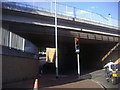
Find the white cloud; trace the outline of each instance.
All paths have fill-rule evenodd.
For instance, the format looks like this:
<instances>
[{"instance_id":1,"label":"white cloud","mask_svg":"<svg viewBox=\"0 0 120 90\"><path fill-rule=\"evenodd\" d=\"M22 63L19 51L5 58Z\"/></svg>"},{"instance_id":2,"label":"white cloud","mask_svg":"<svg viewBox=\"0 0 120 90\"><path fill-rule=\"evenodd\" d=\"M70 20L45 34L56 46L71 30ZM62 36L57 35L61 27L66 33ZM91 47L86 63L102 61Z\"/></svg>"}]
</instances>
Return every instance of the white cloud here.
<instances>
[{"instance_id":1,"label":"white cloud","mask_svg":"<svg viewBox=\"0 0 120 90\"><path fill-rule=\"evenodd\" d=\"M92 7L88 7L87 11L92 11L98 8L95 6L90 6Z\"/></svg>"},{"instance_id":2,"label":"white cloud","mask_svg":"<svg viewBox=\"0 0 120 90\"><path fill-rule=\"evenodd\" d=\"M97 9L96 8L95 6L93 6L89 8L93 9Z\"/></svg>"}]
</instances>

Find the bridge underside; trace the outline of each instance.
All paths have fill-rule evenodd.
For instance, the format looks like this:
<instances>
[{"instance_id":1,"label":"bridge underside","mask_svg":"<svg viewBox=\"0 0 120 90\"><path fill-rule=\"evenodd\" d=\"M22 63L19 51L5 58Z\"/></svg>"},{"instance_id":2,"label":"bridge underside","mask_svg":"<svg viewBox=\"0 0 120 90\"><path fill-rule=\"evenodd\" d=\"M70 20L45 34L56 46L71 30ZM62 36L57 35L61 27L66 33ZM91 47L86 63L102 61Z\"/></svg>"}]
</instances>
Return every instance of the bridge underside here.
<instances>
[{"instance_id":1,"label":"bridge underside","mask_svg":"<svg viewBox=\"0 0 120 90\"><path fill-rule=\"evenodd\" d=\"M116 38L112 37L100 35L90 33L74 31L63 29L58 28L58 46L59 64L59 69L60 73L64 74L71 73L76 74L77 72L77 61L75 51L74 38L76 37L80 38L80 65L82 73L86 72L86 71L98 69L102 68L103 64L103 63L101 60L106 53L116 44L115 39ZM54 28L52 27L38 26L30 24L26 24L11 22L3 22L3 28L4 28L13 32L29 40L40 48L40 49L48 47L50 48L54 48L55 47ZM44 66L45 72L46 73L50 72L55 71L55 63Z\"/></svg>"}]
</instances>

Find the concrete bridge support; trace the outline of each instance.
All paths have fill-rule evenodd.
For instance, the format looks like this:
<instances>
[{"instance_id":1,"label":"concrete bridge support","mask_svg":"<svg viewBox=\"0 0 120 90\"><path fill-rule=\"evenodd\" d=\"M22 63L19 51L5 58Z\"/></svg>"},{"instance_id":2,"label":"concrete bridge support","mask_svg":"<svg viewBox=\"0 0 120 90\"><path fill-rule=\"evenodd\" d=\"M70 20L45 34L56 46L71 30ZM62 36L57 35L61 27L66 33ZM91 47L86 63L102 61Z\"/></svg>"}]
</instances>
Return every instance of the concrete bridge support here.
<instances>
[{"instance_id":1,"label":"concrete bridge support","mask_svg":"<svg viewBox=\"0 0 120 90\"><path fill-rule=\"evenodd\" d=\"M34 58L30 58L24 57L22 56L23 54L26 55L25 53L21 52L16 50L16 51L14 50L14 52L10 52L13 54L14 53L20 54L21 56L16 56L14 55L0 54L0 57L2 57L2 80L3 84L17 81L25 80L35 78L39 75L39 69L38 60L32 59ZM6 50L7 49L2 48L2 50ZM12 51L13 51L13 50L9 49ZM8 51L9 53L9 50L7 50Z\"/></svg>"}]
</instances>

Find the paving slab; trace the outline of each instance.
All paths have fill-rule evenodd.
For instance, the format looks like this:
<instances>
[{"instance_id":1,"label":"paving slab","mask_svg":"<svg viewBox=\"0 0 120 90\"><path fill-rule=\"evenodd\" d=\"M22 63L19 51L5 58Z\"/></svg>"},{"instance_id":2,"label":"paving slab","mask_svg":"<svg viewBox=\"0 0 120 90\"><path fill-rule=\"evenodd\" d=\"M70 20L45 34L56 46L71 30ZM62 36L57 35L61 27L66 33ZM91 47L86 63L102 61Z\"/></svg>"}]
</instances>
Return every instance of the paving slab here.
<instances>
[{"instance_id":1,"label":"paving slab","mask_svg":"<svg viewBox=\"0 0 120 90\"><path fill-rule=\"evenodd\" d=\"M61 75L57 80L56 77L53 75L42 75L44 76L39 76L38 80L39 86L38 84L39 88L102 88L101 85L90 79L85 79L81 78L83 79L77 77L77 76ZM33 88L34 86L35 79L30 79L32 80L28 80L16 82L12 83L6 84L3 85L3 88Z\"/></svg>"}]
</instances>

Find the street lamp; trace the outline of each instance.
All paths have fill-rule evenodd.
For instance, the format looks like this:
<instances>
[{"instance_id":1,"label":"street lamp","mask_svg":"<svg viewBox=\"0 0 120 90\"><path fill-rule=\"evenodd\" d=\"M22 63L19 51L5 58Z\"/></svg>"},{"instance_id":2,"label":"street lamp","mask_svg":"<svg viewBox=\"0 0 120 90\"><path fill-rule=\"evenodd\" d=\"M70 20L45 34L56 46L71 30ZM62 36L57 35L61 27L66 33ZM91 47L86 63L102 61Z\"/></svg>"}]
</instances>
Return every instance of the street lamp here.
<instances>
[{"instance_id":1,"label":"street lamp","mask_svg":"<svg viewBox=\"0 0 120 90\"><path fill-rule=\"evenodd\" d=\"M55 62L56 70L56 78L58 78L58 48L57 41L58 43L57 38L57 14L56 10L57 12L56 7L56 0L55 1L55 41L56 53L56 58Z\"/></svg>"},{"instance_id":2,"label":"street lamp","mask_svg":"<svg viewBox=\"0 0 120 90\"><path fill-rule=\"evenodd\" d=\"M111 14L110 13L108 14L111 19Z\"/></svg>"},{"instance_id":3,"label":"street lamp","mask_svg":"<svg viewBox=\"0 0 120 90\"><path fill-rule=\"evenodd\" d=\"M110 13L108 14L109 16L109 22L112 26L112 18Z\"/></svg>"}]
</instances>

